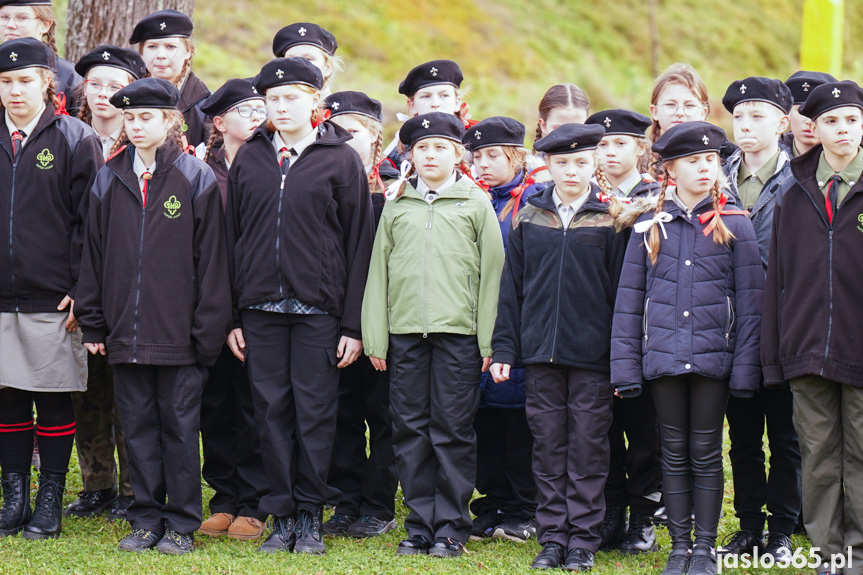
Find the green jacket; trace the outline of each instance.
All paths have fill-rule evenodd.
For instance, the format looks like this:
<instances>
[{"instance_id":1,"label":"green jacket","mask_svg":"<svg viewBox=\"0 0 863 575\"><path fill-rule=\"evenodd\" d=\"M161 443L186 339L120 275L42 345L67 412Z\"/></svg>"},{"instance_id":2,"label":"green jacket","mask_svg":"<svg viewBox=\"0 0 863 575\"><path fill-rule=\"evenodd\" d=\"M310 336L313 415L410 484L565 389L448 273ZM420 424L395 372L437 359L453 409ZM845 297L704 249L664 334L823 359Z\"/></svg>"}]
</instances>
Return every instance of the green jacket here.
<instances>
[{"instance_id":1,"label":"green jacket","mask_svg":"<svg viewBox=\"0 0 863 575\"><path fill-rule=\"evenodd\" d=\"M362 329L365 352L369 357L387 358L389 334L438 333L477 335L481 356L492 356L491 340L496 314L500 279L504 257L502 237L494 209L487 195L468 178L462 177L429 204L408 181L402 195L386 202L377 231L362 308Z\"/></svg>"}]
</instances>

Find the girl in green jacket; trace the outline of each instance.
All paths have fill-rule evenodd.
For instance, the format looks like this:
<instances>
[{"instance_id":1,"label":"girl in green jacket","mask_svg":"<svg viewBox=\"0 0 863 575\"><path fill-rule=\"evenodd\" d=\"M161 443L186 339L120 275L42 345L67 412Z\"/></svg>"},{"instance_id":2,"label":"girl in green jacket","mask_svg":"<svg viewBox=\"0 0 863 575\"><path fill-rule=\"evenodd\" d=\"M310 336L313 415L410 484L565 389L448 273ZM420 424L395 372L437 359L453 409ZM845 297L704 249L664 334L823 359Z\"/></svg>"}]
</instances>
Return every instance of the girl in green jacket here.
<instances>
[{"instance_id":1,"label":"girl in green jacket","mask_svg":"<svg viewBox=\"0 0 863 575\"><path fill-rule=\"evenodd\" d=\"M402 178L390 188L378 229L362 309L363 345L376 370L390 370L390 409L393 419L393 446L405 503L411 511L404 523L410 537L398 545L398 555L427 554L442 557L458 557L470 535L471 521L468 506L474 488L476 471L476 439L472 424L480 399L480 375L490 364L491 344L504 253L500 228L488 196L457 169L464 156L462 122L454 115L437 112L413 117L402 126L399 137L410 153L411 161L402 165Z\"/></svg>"}]
</instances>

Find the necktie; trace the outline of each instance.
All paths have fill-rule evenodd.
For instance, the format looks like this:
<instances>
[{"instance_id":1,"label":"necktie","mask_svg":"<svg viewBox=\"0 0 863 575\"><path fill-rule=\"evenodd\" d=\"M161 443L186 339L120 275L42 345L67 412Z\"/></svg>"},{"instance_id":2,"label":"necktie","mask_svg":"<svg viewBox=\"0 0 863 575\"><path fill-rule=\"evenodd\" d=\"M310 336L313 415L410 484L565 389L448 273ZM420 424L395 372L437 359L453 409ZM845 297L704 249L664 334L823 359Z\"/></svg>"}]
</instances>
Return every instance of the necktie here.
<instances>
[{"instance_id":1,"label":"necktie","mask_svg":"<svg viewBox=\"0 0 863 575\"><path fill-rule=\"evenodd\" d=\"M296 152L293 148L289 149L286 147L282 147L279 151L279 163L282 175L286 175L289 169L291 164L291 160L296 156Z\"/></svg>"},{"instance_id":2,"label":"necktie","mask_svg":"<svg viewBox=\"0 0 863 575\"><path fill-rule=\"evenodd\" d=\"M15 160L22 145L23 140L26 136L26 133L22 130L17 130L12 133L12 149L13 161Z\"/></svg>"},{"instance_id":3,"label":"necktie","mask_svg":"<svg viewBox=\"0 0 863 575\"><path fill-rule=\"evenodd\" d=\"M152 175L149 171L142 173L142 177L144 181L144 185L142 191L143 202L143 206L146 207L148 187L148 182L152 179Z\"/></svg>"},{"instance_id":4,"label":"necktie","mask_svg":"<svg viewBox=\"0 0 863 575\"><path fill-rule=\"evenodd\" d=\"M841 177L837 174L829 179L827 192L825 196L825 204L829 222L832 226L832 221L835 212L838 208L838 188Z\"/></svg>"}]
</instances>

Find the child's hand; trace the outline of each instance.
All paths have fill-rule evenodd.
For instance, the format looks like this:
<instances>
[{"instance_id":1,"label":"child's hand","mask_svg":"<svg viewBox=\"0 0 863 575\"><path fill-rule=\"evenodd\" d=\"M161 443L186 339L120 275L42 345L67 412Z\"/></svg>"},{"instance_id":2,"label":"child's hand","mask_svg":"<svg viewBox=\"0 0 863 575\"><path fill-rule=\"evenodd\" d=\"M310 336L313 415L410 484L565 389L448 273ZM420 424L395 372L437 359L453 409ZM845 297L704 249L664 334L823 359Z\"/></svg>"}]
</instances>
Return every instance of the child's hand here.
<instances>
[{"instance_id":1,"label":"child's hand","mask_svg":"<svg viewBox=\"0 0 863 575\"><path fill-rule=\"evenodd\" d=\"M495 363L490 366L490 372L495 383L499 383L508 380L510 376L510 372L511 366L507 364Z\"/></svg>"},{"instance_id":2,"label":"child's hand","mask_svg":"<svg viewBox=\"0 0 863 575\"><path fill-rule=\"evenodd\" d=\"M378 358L374 357L370 357L370 360L374 368L379 371L386 371L387 367L385 359Z\"/></svg>"},{"instance_id":3,"label":"child's hand","mask_svg":"<svg viewBox=\"0 0 863 575\"><path fill-rule=\"evenodd\" d=\"M226 341L233 354L243 362L245 359L245 354L246 346L243 335L243 332L241 328L236 328L231 331L228 336Z\"/></svg>"},{"instance_id":4,"label":"child's hand","mask_svg":"<svg viewBox=\"0 0 863 575\"><path fill-rule=\"evenodd\" d=\"M337 357L342 359L337 366L340 369L348 366L354 362L361 355L363 348L362 340L351 338L347 336L341 336L337 351Z\"/></svg>"},{"instance_id":5,"label":"child's hand","mask_svg":"<svg viewBox=\"0 0 863 575\"><path fill-rule=\"evenodd\" d=\"M73 332L77 330L78 324L77 320L74 315L74 300L67 295L63 299L57 308L58 311L62 311L69 307L69 313L65 325L68 332Z\"/></svg>"},{"instance_id":6,"label":"child's hand","mask_svg":"<svg viewBox=\"0 0 863 575\"><path fill-rule=\"evenodd\" d=\"M84 347L93 355L106 355L106 349L104 343L83 343Z\"/></svg>"},{"instance_id":7,"label":"child's hand","mask_svg":"<svg viewBox=\"0 0 863 575\"><path fill-rule=\"evenodd\" d=\"M485 357L483 358L482 371L483 373L489 370L489 368L491 364L492 358L490 357Z\"/></svg>"}]
</instances>

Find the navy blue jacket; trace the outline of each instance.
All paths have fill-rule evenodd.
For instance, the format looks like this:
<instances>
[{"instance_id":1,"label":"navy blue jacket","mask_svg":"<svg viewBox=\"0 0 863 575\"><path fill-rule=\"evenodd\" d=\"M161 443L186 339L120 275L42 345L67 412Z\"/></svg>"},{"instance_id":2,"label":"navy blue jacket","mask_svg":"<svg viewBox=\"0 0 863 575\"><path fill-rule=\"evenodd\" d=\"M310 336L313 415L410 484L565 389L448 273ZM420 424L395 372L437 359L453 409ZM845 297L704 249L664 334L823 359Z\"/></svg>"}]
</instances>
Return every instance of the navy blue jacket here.
<instances>
[{"instance_id":1,"label":"navy blue jacket","mask_svg":"<svg viewBox=\"0 0 863 575\"><path fill-rule=\"evenodd\" d=\"M637 395L644 380L652 380L667 375L698 374L717 379L730 379L731 392L744 397L760 387L761 379L759 348L762 298L765 278L752 225L748 217L737 215L721 216L734 237L729 246L715 243L712 236L702 234L706 225L699 222L698 215L712 210L712 200L708 197L699 203L689 216L671 200L665 202L664 211L673 218L664 225L668 238L661 238L657 263L651 264L644 244L645 234L633 233L628 245L615 308L611 348L611 383L620 391ZM650 220L655 215L651 211L639 217L639 221Z\"/></svg>"}]
</instances>

